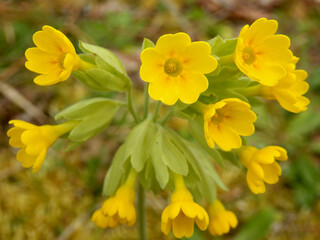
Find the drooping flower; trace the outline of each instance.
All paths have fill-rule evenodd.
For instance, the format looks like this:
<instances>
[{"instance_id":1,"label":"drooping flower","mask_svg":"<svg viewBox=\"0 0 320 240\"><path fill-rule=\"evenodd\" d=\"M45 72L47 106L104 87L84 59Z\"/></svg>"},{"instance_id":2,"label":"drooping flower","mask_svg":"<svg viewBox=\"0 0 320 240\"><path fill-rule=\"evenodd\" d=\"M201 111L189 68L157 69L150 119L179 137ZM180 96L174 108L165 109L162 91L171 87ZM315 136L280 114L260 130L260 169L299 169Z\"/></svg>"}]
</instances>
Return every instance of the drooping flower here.
<instances>
[{"instance_id":1,"label":"drooping flower","mask_svg":"<svg viewBox=\"0 0 320 240\"><path fill-rule=\"evenodd\" d=\"M286 150L278 146L270 146L263 148L259 150L256 148L251 146L247 146L240 149L238 153L242 164L247 168L247 173L246 177L248 185L251 191L256 194L263 193L265 192L265 186L264 182L269 184L273 184L277 183L281 174L281 169L280 165L275 160L284 161L288 159Z\"/></svg>"},{"instance_id":2,"label":"drooping flower","mask_svg":"<svg viewBox=\"0 0 320 240\"><path fill-rule=\"evenodd\" d=\"M204 133L207 143L210 148L214 148L214 143L216 143L222 150L226 151L230 151L231 149L240 148L242 143L241 136L249 136L253 134L255 129L253 124L256 120L256 116L254 112L250 110L251 106L247 103L238 99L234 98L229 98L220 101L214 104L207 105L203 112L204 122Z\"/></svg>"},{"instance_id":3,"label":"drooping flower","mask_svg":"<svg viewBox=\"0 0 320 240\"><path fill-rule=\"evenodd\" d=\"M122 224L128 223L129 226L133 226L136 221L136 212L134 204L135 196L135 186L137 175L136 171L132 168L125 183L125 184L121 186L113 197L109 198L103 203L102 208L97 210L92 217L92 221L96 223L99 227L104 228L112 228L116 227L119 223Z\"/></svg>"},{"instance_id":4,"label":"drooping flower","mask_svg":"<svg viewBox=\"0 0 320 240\"><path fill-rule=\"evenodd\" d=\"M209 205L209 228L208 226L209 231L213 236L225 234L229 232L231 228L235 228L237 226L238 222L236 215L231 211L227 211L223 205L219 200L215 200L214 202Z\"/></svg>"},{"instance_id":5,"label":"drooping flower","mask_svg":"<svg viewBox=\"0 0 320 240\"><path fill-rule=\"evenodd\" d=\"M253 80L257 81L266 86L273 86L277 84L279 80L286 76L286 66L291 60L293 55L289 48L290 44L290 40L287 36L279 34L275 34L279 25L276 20L268 20L265 18L260 18L254 22L251 26L247 25L243 27L239 35L234 56L235 63L242 72Z\"/></svg>"},{"instance_id":6,"label":"drooping flower","mask_svg":"<svg viewBox=\"0 0 320 240\"><path fill-rule=\"evenodd\" d=\"M7 134L10 138L9 143L12 147L21 148L17 154L17 160L21 162L23 167L28 168L32 167L34 172L38 171L42 165L45 158L48 149L58 138L71 130L78 122L70 121L62 124L56 125L48 125L38 126L19 120L12 120L8 122L15 126L8 130Z\"/></svg>"},{"instance_id":7,"label":"drooping flower","mask_svg":"<svg viewBox=\"0 0 320 240\"><path fill-rule=\"evenodd\" d=\"M80 59L81 58L77 55L74 47L68 38L61 32L50 26L46 25L42 27L42 31L36 32L33 36L33 42L35 43L36 47L29 48L25 53L27 60L25 64L26 68L32 71L41 74L35 78L34 82L39 85L52 85L64 81L68 79L72 72L77 70L80 68L86 68L88 64Z\"/></svg>"},{"instance_id":8,"label":"drooping flower","mask_svg":"<svg viewBox=\"0 0 320 240\"><path fill-rule=\"evenodd\" d=\"M115 228L117 225L117 221L112 217L107 216L103 214L102 209L97 209L92 216L91 221L97 223L95 224L101 228Z\"/></svg>"},{"instance_id":9,"label":"drooping flower","mask_svg":"<svg viewBox=\"0 0 320 240\"><path fill-rule=\"evenodd\" d=\"M179 98L183 103L190 104L196 102L200 94L208 88L208 81L204 74L210 73L216 69L217 65L217 60L211 55L211 48L209 44L202 41L192 42L188 35L184 33L178 33L176 34L167 34L160 37L157 42L155 48L147 48L141 52L141 56L142 66L141 64L140 73L141 79L149 83L149 95L155 100L159 100L168 105L174 105Z\"/></svg>"},{"instance_id":10,"label":"drooping flower","mask_svg":"<svg viewBox=\"0 0 320 240\"><path fill-rule=\"evenodd\" d=\"M192 237L194 230L194 222L203 232L208 226L209 220L207 212L199 205L193 201L193 198L191 194L187 189L184 183L183 177L180 175L175 175L175 190L171 197L171 201L170 205L165 208L162 214L161 219L161 229L164 234L168 235L172 227L174 236L178 238L187 237Z\"/></svg>"},{"instance_id":11,"label":"drooping flower","mask_svg":"<svg viewBox=\"0 0 320 240\"><path fill-rule=\"evenodd\" d=\"M310 102L308 98L301 95L305 94L308 90L310 85L305 81L308 75L306 71L298 69L295 69L295 65L299 58L294 57L291 64L287 64L286 70L287 68L287 74L284 78L279 80L278 84L272 87L262 86L260 91L262 96L268 99L276 99L283 108L289 111L294 113L298 113L306 110L307 106Z\"/></svg>"}]
</instances>

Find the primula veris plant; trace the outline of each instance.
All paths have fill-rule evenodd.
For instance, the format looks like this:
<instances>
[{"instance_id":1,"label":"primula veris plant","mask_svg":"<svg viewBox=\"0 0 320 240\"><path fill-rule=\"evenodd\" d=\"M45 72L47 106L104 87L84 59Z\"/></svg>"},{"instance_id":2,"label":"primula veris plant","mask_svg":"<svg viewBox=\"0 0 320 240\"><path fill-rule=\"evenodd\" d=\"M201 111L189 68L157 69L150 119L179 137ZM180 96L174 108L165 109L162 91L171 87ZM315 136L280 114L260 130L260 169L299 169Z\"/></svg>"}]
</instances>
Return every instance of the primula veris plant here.
<instances>
[{"instance_id":1,"label":"primula veris plant","mask_svg":"<svg viewBox=\"0 0 320 240\"><path fill-rule=\"evenodd\" d=\"M138 221L140 239L146 239L144 191L152 191L156 194L168 188L172 194L161 214L161 231L166 235L172 234L177 238L193 236L195 225L204 232L207 228L213 236L226 234L239 223L235 213L227 210L218 199L217 188L228 192L228 188L220 178L216 170L220 166L227 170L226 160L245 171L248 187L255 194L263 194L266 190L265 184L276 184L281 176L281 167L279 163L288 159L286 150L279 146L266 146L259 149L254 146L248 146L246 137L254 135L256 121L260 116L255 113L257 105L261 108L266 101L276 100L283 109L295 113L305 111L309 103L308 97L303 96L310 87L306 81L307 72L296 67L298 60L290 50L290 40L286 35L276 34L278 25L277 20L257 19L252 25L243 26L238 38L224 39L219 36L207 41L193 41L186 33L167 34L160 36L155 45L150 39L144 39L142 46L141 56L140 78L145 82L144 107L134 107L132 91L133 85L121 61L110 50L91 44L79 41L79 47L82 53L77 54L73 45L63 33L49 26L44 26L42 30L34 34L33 39L36 46L26 51L26 68L39 74L34 81L37 85L51 85L67 80L71 75L93 91L112 92L101 96L114 96L117 100L106 97L99 97L84 99L60 111L55 117L59 124L38 126L19 120L12 120L8 123L15 125L8 132L10 146L20 148L16 158L27 168L32 167L34 172L38 171L43 164L49 147L55 143L58 138L64 138L70 142L67 151L71 150L88 141L108 127L121 109L123 121L113 127L128 123L131 129L126 138L116 151L103 183L103 194L106 200L92 215L92 222L102 228L114 228L120 225L133 226ZM191 136L185 138L165 125L173 116L186 119L189 123ZM153 112L149 111L151 107L149 95L153 101ZM160 108L167 111L162 117ZM123 100L122 92L128 96ZM123 115L126 110L130 115ZM260 142L259 146L266 145Z\"/></svg>"}]
</instances>

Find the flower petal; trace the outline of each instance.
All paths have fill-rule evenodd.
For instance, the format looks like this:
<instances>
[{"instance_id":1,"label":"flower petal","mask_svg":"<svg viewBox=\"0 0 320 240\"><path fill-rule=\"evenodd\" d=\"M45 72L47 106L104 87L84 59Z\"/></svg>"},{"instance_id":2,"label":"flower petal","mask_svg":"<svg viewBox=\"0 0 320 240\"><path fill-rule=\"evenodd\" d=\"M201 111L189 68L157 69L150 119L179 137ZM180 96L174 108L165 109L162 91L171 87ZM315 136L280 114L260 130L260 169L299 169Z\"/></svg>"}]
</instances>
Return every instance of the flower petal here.
<instances>
[{"instance_id":1,"label":"flower petal","mask_svg":"<svg viewBox=\"0 0 320 240\"><path fill-rule=\"evenodd\" d=\"M182 63L184 67L185 68L189 70L187 71L195 71L206 74L214 71L217 67L217 61L214 57L210 55L211 53L211 48L209 44L205 42L201 41L197 42L192 42L185 52L182 57Z\"/></svg>"}]
</instances>

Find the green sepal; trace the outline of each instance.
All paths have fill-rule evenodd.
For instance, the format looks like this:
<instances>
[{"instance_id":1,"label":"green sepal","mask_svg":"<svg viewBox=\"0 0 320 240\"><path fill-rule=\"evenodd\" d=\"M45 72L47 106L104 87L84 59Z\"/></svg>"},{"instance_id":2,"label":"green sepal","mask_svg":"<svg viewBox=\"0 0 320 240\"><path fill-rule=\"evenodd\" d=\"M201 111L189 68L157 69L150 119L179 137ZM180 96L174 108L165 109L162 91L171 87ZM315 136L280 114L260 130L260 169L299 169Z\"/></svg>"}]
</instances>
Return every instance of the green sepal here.
<instances>
[{"instance_id":1,"label":"green sepal","mask_svg":"<svg viewBox=\"0 0 320 240\"><path fill-rule=\"evenodd\" d=\"M223 66L218 74L214 72L206 77L209 82L209 86L207 90L202 94L205 96L215 96L217 101L227 98L238 98L244 101L248 102L247 98L238 91L251 85L253 81L246 77L242 77L243 74L237 69L232 67L227 66Z\"/></svg>"},{"instance_id":2,"label":"green sepal","mask_svg":"<svg viewBox=\"0 0 320 240\"><path fill-rule=\"evenodd\" d=\"M109 50L102 47L91 44L86 43L81 41L79 41L79 46L82 51L86 53L89 53L94 54L102 59L111 67L117 71L121 73L126 74L125 68L124 67L121 61Z\"/></svg>"},{"instance_id":3,"label":"green sepal","mask_svg":"<svg viewBox=\"0 0 320 240\"><path fill-rule=\"evenodd\" d=\"M96 91L112 91L123 92L130 88L130 86L129 81L123 81L117 76L111 72L105 70L105 68L94 68L83 71L77 71L73 72L73 75L79 79L83 84L92 89ZM101 59L98 56L97 59Z\"/></svg>"},{"instance_id":4,"label":"green sepal","mask_svg":"<svg viewBox=\"0 0 320 240\"><path fill-rule=\"evenodd\" d=\"M208 42L211 47L212 51L212 54L218 57L229 55L234 53L238 38L226 39L221 38L219 35L214 38L209 40Z\"/></svg>"},{"instance_id":5,"label":"green sepal","mask_svg":"<svg viewBox=\"0 0 320 240\"><path fill-rule=\"evenodd\" d=\"M117 189L118 189L125 178L126 166L128 165L124 163L126 163L128 159L124 157L125 150L124 145L123 145L118 148L118 149L112 161L112 163L106 174L104 181L103 188L103 195L108 196L113 195Z\"/></svg>"},{"instance_id":6,"label":"green sepal","mask_svg":"<svg viewBox=\"0 0 320 240\"><path fill-rule=\"evenodd\" d=\"M97 66L97 68L92 68L85 70L79 70L72 73L83 83L90 88L99 91L115 91L122 92L128 90L131 86L131 82L128 76L122 63L112 52L107 49L94 45L86 43L79 41L79 46L82 51L87 54L79 56L86 61L89 57L85 55L90 55L91 55L90 60L92 64L92 57L94 57L94 62L93 64Z\"/></svg>"},{"instance_id":7,"label":"green sepal","mask_svg":"<svg viewBox=\"0 0 320 240\"><path fill-rule=\"evenodd\" d=\"M104 98L91 98L93 99L84 100L77 103L65 109L56 115L55 118L57 120L62 119L80 121L70 132L68 137L71 141L76 142L84 142L100 132L106 127L108 126L121 105L124 105L124 103Z\"/></svg>"},{"instance_id":8,"label":"green sepal","mask_svg":"<svg viewBox=\"0 0 320 240\"><path fill-rule=\"evenodd\" d=\"M206 141L204 134L204 122L202 117L199 117L195 119L190 121L189 120L190 132L197 142L201 145L203 150L207 152L213 159L215 161L221 166L224 166L223 160L224 162L224 160L220 153L217 149L213 149L209 147Z\"/></svg>"},{"instance_id":9,"label":"green sepal","mask_svg":"<svg viewBox=\"0 0 320 240\"><path fill-rule=\"evenodd\" d=\"M142 171L148 158L150 157L150 153L147 151L150 149L155 137L156 130L151 118L148 118L133 128L128 135L124 144L125 146L125 158L129 158L133 168L138 172Z\"/></svg>"},{"instance_id":10,"label":"green sepal","mask_svg":"<svg viewBox=\"0 0 320 240\"><path fill-rule=\"evenodd\" d=\"M142 51L147 48L154 48L155 46L155 45L150 39L146 38L144 38L142 45Z\"/></svg>"},{"instance_id":11,"label":"green sepal","mask_svg":"<svg viewBox=\"0 0 320 240\"><path fill-rule=\"evenodd\" d=\"M205 197L207 201L212 202L213 202L216 197L216 183L222 190L227 191L229 190L223 182L217 173L213 165L210 157L207 152L204 151L198 146L190 143L189 146L190 149L194 155L198 165L200 172L201 180L197 182L199 183L197 185L199 191L201 195Z\"/></svg>"}]
</instances>

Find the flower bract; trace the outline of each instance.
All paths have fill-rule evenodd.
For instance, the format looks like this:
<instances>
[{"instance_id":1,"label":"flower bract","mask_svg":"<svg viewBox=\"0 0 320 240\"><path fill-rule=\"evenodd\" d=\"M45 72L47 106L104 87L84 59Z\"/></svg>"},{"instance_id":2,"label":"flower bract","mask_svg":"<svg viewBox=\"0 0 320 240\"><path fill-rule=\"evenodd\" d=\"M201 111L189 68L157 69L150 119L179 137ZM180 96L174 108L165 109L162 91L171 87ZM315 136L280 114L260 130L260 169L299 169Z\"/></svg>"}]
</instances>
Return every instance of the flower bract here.
<instances>
[{"instance_id":1,"label":"flower bract","mask_svg":"<svg viewBox=\"0 0 320 240\"><path fill-rule=\"evenodd\" d=\"M235 228L237 226L238 222L236 215L231 211L227 211L223 205L219 200L215 200L214 202L209 205L209 228L208 226L209 231L213 236L225 234L229 232L231 228Z\"/></svg>"},{"instance_id":2,"label":"flower bract","mask_svg":"<svg viewBox=\"0 0 320 240\"><path fill-rule=\"evenodd\" d=\"M78 69L81 60L75 51L74 47L68 38L61 32L57 30L50 26L46 25L42 27L42 31L36 32L33 36L33 40L36 46L28 49L25 53L27 60L25 64L26 68L32 71L41 74L35 78L34 82L39 85L51 85L67 80L72 72Z\"/></svg>"},{"instance_id":3,"label":"flower bract","mask_svg":"<svg viewBox=\"0 0 320 240\"><path fill-rule=\"evenodd\" d=\"M162 214L161 219L161 229L164 234L168 235L172 227L174 236L178 238L187 237L192 237L194 230L194 223L196 223L200 230L204 230L207 228L209 221L208 214L201 206L194 202L191 193L187 189L184 184L181 174L175 178L175 190L171 197L171 201L170 205L165 208Z\"/></svg>"},{"instance_id":4,"label":"flower bract","mask_svg":"<svg viewBox=\"0 0 320 240\"><path fill-rule=\"evenodd\" d=\"M21 162L23 167L28 168L32 167L34 172L38 171L42 165L46 155L48 149L59 137L68 132L77 124L75 122L71 121L58 125L48 125L38 126L19 120L12 120L8 123L15 126L8 130L7 134L10 138L9 143L12 147L21 148L17 154L17 160Z\"/></svg>"},{"instance_id":5,"label":"flower bract","mask_svg":"<svg viewBox=\"0 0 320 240\"><path fill-rule=\"evenodd\" d=\"M149 83L149 96L155 100L159 100L168 105L174 105L179 98L183 103L190 104L196 102L200 94L208 88L208 81L204 74L210 73L216 69L217 65L217 60L211 55L211 48L209 44L202 41L192 42L189 36L184 33L179 33L175 34L167 34L160 37L157 42L155 48L147 48L141 52L141 60L142 64L140 70L141 79Z\"/></svg>"},{"instance_id":6,"label":"flower bract","mask_svg":"<svg viewBox=\"0 0 320 240\"><path fill-rule=\"evenodd\" d=\"M275 34L279 25L276 20L268 20L264 18L260 18L254 22L251 26L247 25L243 27L239 35L234 56L235 63L242 72L253 80L257 81L266 86L273 86L277 84L279 80L286 76L286 64L290 62L292 57L292 53L289 49L290 44L290 40L287 36L279 34Z\"/></svg>"},{"instance_id":7,"label":"flower bract","mask_svg":"<svg viewBox=\"0 0 320 240\"><path fill-rule=\"evenodd\" d=\"M204 121L204 132L207 143L210 148L214 148L215 142L223 151L230 151L231 149L240 148L242 143L241 136L248 136L253 134L255 129L253 124L256 120L256 116L254 112L250 110L251 106L247 103L236 98L229 98L220 101L214 104L207 105L203 113Z\"/></svg>"},{"instance_id":8,"label":"flower bract","mask_svg":"<svg viewBox=\"0 0 320 240\"><path fill-rule=\"evenodd\" d=\"M277 183L281 174L281 169L280 165L275 160L284 161L288 159L286 150L280 147L276 146L270 146L263 148L259 150L257 148L250 146L246 146L239 150L239 155L241 162L247 169L247 175L246 177L248 185L251 191L256 194L263 193L265 192L265 186L264 182L269 184L273 184Z\"/></svg>"}]
</instances>

